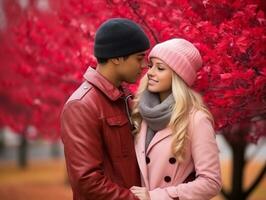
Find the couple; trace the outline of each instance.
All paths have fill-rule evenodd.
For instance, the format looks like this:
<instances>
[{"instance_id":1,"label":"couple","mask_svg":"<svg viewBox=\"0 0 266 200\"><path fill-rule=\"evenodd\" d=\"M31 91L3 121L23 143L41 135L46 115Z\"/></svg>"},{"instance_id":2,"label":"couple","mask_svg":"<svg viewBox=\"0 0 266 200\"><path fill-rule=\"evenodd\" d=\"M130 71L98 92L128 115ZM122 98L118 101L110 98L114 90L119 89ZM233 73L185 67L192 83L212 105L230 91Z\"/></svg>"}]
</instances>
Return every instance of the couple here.
<instances>
[{"instance_id":1,"label":"couple","mask_svg":"<svg viewBox=\"0 0 266 200\"><path fill-rule=\"evenodd\" d=\"M142 79L132 102L130 93L123 86L122 82L134 83L145 65L145 53L150 48L149 40L139 25L127 19L113 18L103 23L96 32L94 47L94 54L98 62L96 70L89 68L84 76L85 81L81 85L71 96L63 108L61 118L62 138L64 145L66 164L74 200L170 200L174 199L187 200L208 200L217 195L221 187L220 167L212 117L202 100L200 95L191 89L197 72L202 66L201 56L193 44L183 39L172 39L155 45L148 56L149 69Z\"/></svg>"}]
</instances>

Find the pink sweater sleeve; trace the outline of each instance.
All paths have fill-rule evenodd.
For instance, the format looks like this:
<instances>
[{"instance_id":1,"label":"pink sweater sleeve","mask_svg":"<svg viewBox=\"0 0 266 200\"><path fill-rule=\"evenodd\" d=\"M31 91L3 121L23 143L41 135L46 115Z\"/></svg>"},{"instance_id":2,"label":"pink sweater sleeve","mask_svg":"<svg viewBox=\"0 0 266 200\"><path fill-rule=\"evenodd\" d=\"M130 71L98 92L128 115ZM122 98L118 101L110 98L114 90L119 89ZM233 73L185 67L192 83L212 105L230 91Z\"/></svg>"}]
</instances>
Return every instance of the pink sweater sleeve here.
<instances>
[{"instance_id":1,"label":"pink sweater sleeve","mask_svg":"<svg viewBox=\"0 0 266 200\"><path fill-rule=\"evenodd\" d=\"M199 111L194 116L192 125L190 128L191 134L191 139L192 157L194 162L196 173L197 178L193 181L188 183L180 184L177 186L173 186L165 188L158 188L150 192L151 200L157 200L157 197L165 197L160 200L171 200L177 198L177 197L181 200L208 200L212 198L218 194L221 188L221 177L220 168L219 153L217 145L215 138L215 134L211 122L207 118L207 117L204 113Z\"/></svg>"}]
</instances>

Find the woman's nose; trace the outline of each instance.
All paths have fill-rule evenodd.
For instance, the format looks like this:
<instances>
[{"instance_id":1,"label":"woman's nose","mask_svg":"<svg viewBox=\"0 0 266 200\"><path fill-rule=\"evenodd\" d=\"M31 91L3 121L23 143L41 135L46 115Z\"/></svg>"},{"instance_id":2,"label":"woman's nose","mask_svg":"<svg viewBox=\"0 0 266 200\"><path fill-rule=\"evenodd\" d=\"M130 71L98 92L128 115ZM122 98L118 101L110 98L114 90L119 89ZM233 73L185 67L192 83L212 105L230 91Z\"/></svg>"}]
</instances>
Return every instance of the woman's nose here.
<instances>
[{"instance_id":1,"label":"woman's nose","mask_svg":"<svg viewBox=\"0 0 266 200\"><path fill-rule=\"evenodd\" d=\"M154 66L151 66L148 70L147 74L151 76L155 75L154 74Z\"/></svg>"}]
</instances>

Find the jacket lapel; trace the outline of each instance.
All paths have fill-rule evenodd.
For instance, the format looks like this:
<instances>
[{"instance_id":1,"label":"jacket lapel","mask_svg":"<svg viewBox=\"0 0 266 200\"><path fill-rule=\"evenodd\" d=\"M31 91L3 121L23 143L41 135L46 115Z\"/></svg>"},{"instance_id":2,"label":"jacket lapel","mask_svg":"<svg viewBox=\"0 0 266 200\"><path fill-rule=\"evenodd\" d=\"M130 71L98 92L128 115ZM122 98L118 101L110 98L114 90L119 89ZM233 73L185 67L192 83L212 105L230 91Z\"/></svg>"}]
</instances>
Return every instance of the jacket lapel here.
<instances>
[{"instance_id":1,"label":"jacket lapel","mask_svg":"<svg viewBox=\"0 0 266 200\"><path fill-rule=\"evenodd\" d=\"M148 155L150 151L153 147L155 145L161 141L162 140L171 135L172 131L170 128L166 128L162 130L157 132L152 139L147 149L146 155ZM145 144L145 141L144 142Z\"/></svg>"}]
</instances>

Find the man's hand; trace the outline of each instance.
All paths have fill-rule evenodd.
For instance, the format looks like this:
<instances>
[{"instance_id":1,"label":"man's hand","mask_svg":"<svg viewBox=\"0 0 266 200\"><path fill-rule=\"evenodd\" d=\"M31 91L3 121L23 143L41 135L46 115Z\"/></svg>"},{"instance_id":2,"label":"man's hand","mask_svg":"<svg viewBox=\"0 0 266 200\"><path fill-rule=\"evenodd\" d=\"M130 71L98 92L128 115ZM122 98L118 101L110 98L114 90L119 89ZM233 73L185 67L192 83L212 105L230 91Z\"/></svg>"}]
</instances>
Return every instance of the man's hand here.
<instances>
[{"instance_id":1,"label":"man's hand","mask_svg":"<svg viewBox=\"0 0 266 200\"><path fill-rule=\"evenodd\" d=\"M134 186L130 188L130 191L137 197L141 200L151 200L149 194L148 190L144 187L140 187Z\"/></svg>"}]
</instances>

